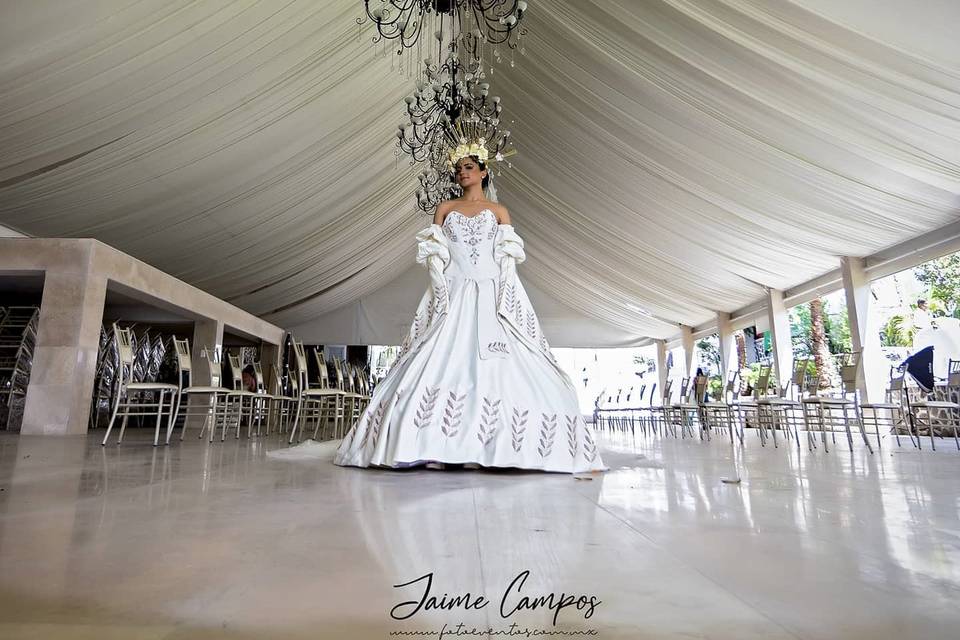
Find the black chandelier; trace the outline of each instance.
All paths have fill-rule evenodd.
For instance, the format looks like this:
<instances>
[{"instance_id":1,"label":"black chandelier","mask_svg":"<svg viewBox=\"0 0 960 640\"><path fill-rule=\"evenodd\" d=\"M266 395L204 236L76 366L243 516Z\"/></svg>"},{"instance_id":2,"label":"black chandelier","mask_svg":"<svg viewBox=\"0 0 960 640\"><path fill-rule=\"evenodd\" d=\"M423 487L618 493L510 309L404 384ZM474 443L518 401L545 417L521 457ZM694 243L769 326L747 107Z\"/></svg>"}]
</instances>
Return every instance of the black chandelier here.
<instances>
[{"instance_id":1,"label":"black chandelier","mask_svg":"<svg viewBox=\"0 0 960 640\"><path fill-rule=\"evenodd\" d=\"M457 34L467 52L475 59L479 58L480 45L485 42L494 45L505 44L511 49L516 48L518 39L526 33L521 23L527 9L527 2L523 0L364 0L366 15L376 26L378 34L373 41L395 40L399 43L398 54L417 45L422 31L432 22L436 24L438 31L443 32L445 19L448 24L449 33ZM358 18L358 23L362 25L364 18Z\"/></svg>"},{"instance_id":2,"label":"black chandelier","mask_svg":"<svg viewBox=\"0 0 960 640\"><path fill-rule=\"evenodd\" d=\"M439 66L425 64L425 79L417 82L417 91L405 98L407 118L398 128L397 145L400 151L410 156L412 163L427 162L432 166L438 166L444 162L447 149L456 146L465 135L464 127L483 130L478 135L486 133L489 128L497 129L502 108L500 97L489 95L489 84L485 81L481 65L476 61L462 63L456 54L456 49L452 49L445 62ZM502 150L488 147L492 153ZM508 131L500 138L510 137Z\"/></svg>"}]
</instances>

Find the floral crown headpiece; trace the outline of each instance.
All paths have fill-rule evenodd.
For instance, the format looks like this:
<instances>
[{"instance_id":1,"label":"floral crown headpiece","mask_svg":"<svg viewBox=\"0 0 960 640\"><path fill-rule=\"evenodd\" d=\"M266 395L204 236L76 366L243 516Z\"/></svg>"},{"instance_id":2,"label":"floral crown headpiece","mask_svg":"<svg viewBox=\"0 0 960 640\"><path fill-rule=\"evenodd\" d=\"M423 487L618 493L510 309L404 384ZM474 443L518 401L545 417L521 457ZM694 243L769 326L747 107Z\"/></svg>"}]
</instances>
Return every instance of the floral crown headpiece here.
<instances>
[{"instance_id":1,"label":"floral crown headpiece","mask_svg":"<svg viewBox=\"0 0 960 640\"><path fill-rule=\"evenodd\" d=\"M472 143L465 138L460 138L460 144L451 150L448 155L448 167L452 170L458 161L464 158L472 156L477 158L482 163L487 164L489 160L489 152L486 146L486 140L481 137ZM495 159L502 160L502 155L498 153Z\"/></svg>"},{"instance_id":2,"label":"floral crown headpiece","mask_svg":"<svg viewBox=\"0 0 960 640\"><path fill-rule=\"evenodd\" d=\"M475 141L471 141L465 137L461 137L458 145L450 150L448 154L447 165L448 170L452 172L457 162L466 157L475 157L482 163L487 166L502 161L507 157L515 154L517 152L513 149L502 151L498 150L492 158L486 144L487 140L483 137L478 137Z\"/></svg>"}]
</instances>

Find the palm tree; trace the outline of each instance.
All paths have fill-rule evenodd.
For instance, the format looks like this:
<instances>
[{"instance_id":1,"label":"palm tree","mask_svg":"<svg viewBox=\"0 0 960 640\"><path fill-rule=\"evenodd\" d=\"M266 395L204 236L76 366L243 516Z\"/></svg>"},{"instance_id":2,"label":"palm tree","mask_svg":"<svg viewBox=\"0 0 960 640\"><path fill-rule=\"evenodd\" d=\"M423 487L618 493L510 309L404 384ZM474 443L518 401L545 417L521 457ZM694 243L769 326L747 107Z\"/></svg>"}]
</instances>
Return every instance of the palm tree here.
<instances>
[{"instance_id":1,"label":"palm tree","mask_svg":"<svg viewBox=\"0 0 960 640\"><path fill-rule=\"evenodd\" d=\"M809 302L812 348L815 364L818 375L822 374L820 380L820 388L828 388L833 377L833 363L828 346L824 322L822 299L817 298Z\"/></svg>"}]
</instances>

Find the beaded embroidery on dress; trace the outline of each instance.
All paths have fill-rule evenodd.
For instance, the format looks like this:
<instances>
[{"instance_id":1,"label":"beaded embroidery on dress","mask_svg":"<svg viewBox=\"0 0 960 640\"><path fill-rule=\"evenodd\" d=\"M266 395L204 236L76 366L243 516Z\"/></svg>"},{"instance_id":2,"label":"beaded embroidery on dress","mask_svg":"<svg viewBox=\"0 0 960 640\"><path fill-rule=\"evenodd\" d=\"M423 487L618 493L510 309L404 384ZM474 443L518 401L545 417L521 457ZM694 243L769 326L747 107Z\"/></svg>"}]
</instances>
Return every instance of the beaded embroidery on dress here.
<instances>
[{"instance_id":1,"label":"beaded embroidery on dress","mask_svg":"<svg viewBox=\"0 0 960 640\"><path fill-rule=\"evenodd\" d=\"M337 465L403 467L432 461L565 472L577 472L604 469L593 429L582 418L573 384L554 359L526 293L516 274L516 265L525 259L522 240L510 225L499 225L492 211L486 209L473 217L452 211L441 226L434 224L418 234L417 261L427 266L431 283L420 303L397 360L374 391L369 407L343 440L335 458Z\"/></svg>"}]
</instances>

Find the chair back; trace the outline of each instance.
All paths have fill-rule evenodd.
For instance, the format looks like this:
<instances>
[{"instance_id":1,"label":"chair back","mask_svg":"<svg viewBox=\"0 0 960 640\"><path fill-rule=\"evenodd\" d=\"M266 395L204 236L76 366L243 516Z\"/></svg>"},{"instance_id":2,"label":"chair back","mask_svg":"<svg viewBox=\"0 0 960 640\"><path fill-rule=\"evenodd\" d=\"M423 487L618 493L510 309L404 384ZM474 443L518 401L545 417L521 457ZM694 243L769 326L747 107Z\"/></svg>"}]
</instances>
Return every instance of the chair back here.
<instances>
[{"instance_id":1,"label":"chair back","mask_svg":"<svg viewBox=\"0 0 960 640\"><path fill-rule=\"evenodd\" d=\"M189 387L192 383L192 362L189 343L188 339L181 339L174 337L174 342L177 362L179 375L178 376L178 383L181 389L183 388L183 379L185 373L186 375L186 386Z\"/></svg>"},{"instance_id":2,"label":"chair back","mask_svg":"<svg viewBox=\"0 0 960 640\"><path fill-rule=\"evenodd\" d=\"M114 324L114 328L117 344L118 353L121 365L133 366L135 358L133 344L132 329L119 328Z\"/></svg>"},{"instance_id":3,"label":"chair back","mask_svg":"<svg viewBox=\"0 0 960 640\"><path fill-rule=\"evenodd\" d=\"M228 353L228 361L232 382L232 390L242 390L242 368L241 368L239 355Z\"/></svg>"},{"instance_id":4,"label":"chair back","mask_svg":"<svg viewBox=\"0 0 960 640\"><path fill-rule=\"evenodd\" d=\"M321 349L314 346L313 353L318 372L318 380L320 388L329 388L330 386L329 370Z\"/></svg>"},{"instance_id":5,"label":"chair back","mask_svg":"<svg viewBox=\"0 0 960 640\"><path fill-rule=\"evenodd\" d=\"M690 390L690 384L691 380L690 377L682 377L681 380L680 391L678 399L680 402L684 402L688 401L688 397Z\"/></svg>"},{"instance_id":6,"label":"chair back","mask_svg":"<svg viewBox=\"0 0 960 640\"><path fill-rule=\"evenodd\" d=\"M126 388L126 385L133 382L135 355L134 351L132 330L121 328L114 322L113 328L116 346L118 354L119 364L117 373L115 377L116 391L116 399L119 403L119 398Z\"/></svg>"},{"instance_id":7,"label":"chair back","mask_svg":"<svg viewBox=\"0 0 960 640\"><path fill-rule=\"evenodd\" d=\"M886 394L886 401L892 403L903 404L905 388L905 379L906 371L902 370L898 371L895 367L890 367L890 378L888 388Z\"/></svg>"},{"instance_id":8,"label":"chair back","mask_svg":"<svg viewBox=\"0 0 960 640\"><path fill-rule=\"evenodd\" d=\"M335 357L331 360L333 360L333 365L336 383L335 386L336 390L345 391L344 377L339 358Z\"/></svg>"},{"instance_id":9,"label":"chair back","mask_svg":"<svg viewBox=\"0 0 960 640\"><path fill-rule=\"evenodd\" d=\"M307 381L308 371L306 358L304 348L302 342L292 338L294 374L291 379L291 383L295 390L294 394L298 396L300 389L304 390L308 388ZM293 380L296 381L294 386Z\"/></svg>"},{"instance_id":10,"label":"chair back","mask_svg":"<svg viewBox=\"0 0 960 640\"><path fill-rule=\"evenodd\" d=\"M652 408L654 406L653 404L656 393L657 383L652 383L650 393L648 399L648 407Z\"/></svg>"},{"instance_id":11,"label":"chair back","mask_svg":"<svg viewBox=\"0 0 960 640\"><path fill-rule=\"evenodd\" d=\"M216 362L214 357L211 357L211 353L205 347L202 352L201 357L205 359L207 363L209 374L210 386L215 387L222 387L222 370L219 362Z\"/></svg>"},{"instance_id":12,"label":"chair back","mask_svg":"<svg viewBox=\"0 0 960 640\"><path fill-rule=\"evenodd\" d=\"M948 368L947 387L960 387L960 360L949 359L948 364Z\"/></svg>"},{"instance_id":13,"label":"chair back","mask_svg":"<svg viewBox=\"0 0 960 640\"><path fill-rule=\"evenodd\" d=\"M856 393L856 386L861 364L861 352L853 352L844 357L840 367L841 387L841 391L844 396Z\"/></svg>"},{"instance_id":14,"label":"chair back","mask_svg":"<svg viewBox=\"0 0 960 640\"><path fill-rule=\"evenodd\" d=\"M666 381L662 390L661 399L661 406L665 406L670 404L673 381L673 379L668 378Z\"/></svg>"},{"instance_id":15,"label":"chair back","mask_svg":"<svg viewBox=\"0 0 960 640\"><path fill-rule=\"evenodd\" d=\"M693 388L694 397L693 402L697 404L702 404L706 395L709 383L709 378L705 375L695 377Z\"/></svg>"},{"instance_id":16,"label":"chair back","mask_svg":"<svg viewBox=\"0 0 960 640\"><path fill-rule=\"evenodd\" d=\"M254 375L256 386L256 393L264 393L266 392L261 364L260 362L254 362L253 365L254 371Z\"/></svg>"},{"instance_id":17,"label":"chair back","mask_svg":"<svg viewBox=\"0 0 960 640\"><path fill-rule=\"evenodd\" d=\"M739 394L739 379L740 373L738 369L727 374L727 379L723 391L722 401L723 400L728 402L736 399Z\"/></svg>"},{"instance_id":18,"label":"chair back","mask_svg":"<svg viewBox=\"0 0 960 640\"><path fill-rule=\"evenodd\" d=\"M805 388L805 384L807 380L807 373L810 357L800 360L795 360L792 378L790 382L789 387L783 395L789 397L796 399L797 395L801 395Z\"/></svg>"},{"instance_id":19,"label":"chair back","mask_svg":"<svg viewBox=\"0 0 960 640\"><path fill-rule=\"evenodd\" d=\"M769 390L771 370L771 365L761 365L756 386L754 389L754 397L757 398L765 397Z\"/></svg>"}]
</instances>

